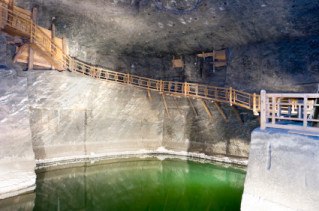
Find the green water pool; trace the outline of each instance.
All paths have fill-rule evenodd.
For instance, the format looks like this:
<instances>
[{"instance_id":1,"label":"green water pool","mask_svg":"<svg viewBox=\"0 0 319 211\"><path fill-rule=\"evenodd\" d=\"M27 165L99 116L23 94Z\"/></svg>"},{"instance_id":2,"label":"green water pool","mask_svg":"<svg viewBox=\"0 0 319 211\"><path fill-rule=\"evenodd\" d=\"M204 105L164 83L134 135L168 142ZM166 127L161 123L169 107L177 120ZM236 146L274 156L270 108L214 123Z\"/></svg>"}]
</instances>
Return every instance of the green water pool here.
<instances>
[{"instance_id":1,"label":"green water pool","mask_svg":"<svg viewBox=\"0 0 319 211\"><path fill-rule=\"evenodd\" d=\"M237 168L229 167L218 164L207 163L173 158L162 160L155 158L133 159L124 159L108 161L103 163L57 170L52 170L38 173L33 210L197 210L214 210L218 211L231 210L240 210L240 205L245 176L245 171Z\"/></svg>"}]
</instances>

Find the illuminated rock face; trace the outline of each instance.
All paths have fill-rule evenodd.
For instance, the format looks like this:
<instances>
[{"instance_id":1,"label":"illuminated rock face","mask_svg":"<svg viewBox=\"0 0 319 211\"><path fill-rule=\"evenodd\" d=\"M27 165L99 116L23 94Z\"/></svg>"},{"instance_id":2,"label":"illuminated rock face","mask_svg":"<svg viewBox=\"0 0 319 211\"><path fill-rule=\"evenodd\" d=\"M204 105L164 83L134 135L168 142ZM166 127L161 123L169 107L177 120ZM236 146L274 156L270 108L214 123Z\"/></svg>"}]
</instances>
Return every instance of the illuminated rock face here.
<instances>
[{"instance_id":1,"label":"illuminated rock face","mask_svg":"<svg viewBox=\"0 0 319 211\"><path fill-rule=\"evenodd\" d=\"M241 206L241 210L245 211L250 210L319 210L319 205L318 199L319 195L319 155L318 150L319 146L318 137L302 135L292 134L285 130L273 129L267 129L265 132L258 129L252 133L252 140L250 148L249 163L246 177L243 197Z\"/></svg>"},{"instance_id":2,"label":"illuminated rock face","mask_svg":"<svg viewBox=\"0 0 319 211\"><path fill-rule=\"evenodd\" d=\"M35 182L36 176L34 171L35 167L35 157L32 148L31 133L29 119L29 104L27 90L27 79L25 78L17 77L14 70L6 69L0 69L0 146L0 199L8 197L32 190L35 188Z\"/></svg>"},{"instance_id":3,"label":"illuminated rock face","mask_svg":"<svg viewBox=\"0 0 319 211\"><path fill-rule=\"evenodd\" d=\"M250 133L252 129L258 125L258 121L253 117L251 111L241 115L244 123L239 122L234 116L234 112L228 106L224 107L225 113L229 118L229 122L225 122L214 106L209 104L214 118L210 119L199 101L193 100L194 106L199 116L195 115L187 99L166 97L169 113L169 117L165 112L161 95L152 91L150 100L147 96L147 92L130 86L101 81L72 73L66 72L61 73L56 71L30 71L28 75L28 87L33 148L37 159L43 162L75 158L96 157L119 154L142 153L177 153L181 154L194 153L200 156L241 157L243 162L247 159ZM232 162L231 158L227 161Z\"/></svg>"}]
</instances>

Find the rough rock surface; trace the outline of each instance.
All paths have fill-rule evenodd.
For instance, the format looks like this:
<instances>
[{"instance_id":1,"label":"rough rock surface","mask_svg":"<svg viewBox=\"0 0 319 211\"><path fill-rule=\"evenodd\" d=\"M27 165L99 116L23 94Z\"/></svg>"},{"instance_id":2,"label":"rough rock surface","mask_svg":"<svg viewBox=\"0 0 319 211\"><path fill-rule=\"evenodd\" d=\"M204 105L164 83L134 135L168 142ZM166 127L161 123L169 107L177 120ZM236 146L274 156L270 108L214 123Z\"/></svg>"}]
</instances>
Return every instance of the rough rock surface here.
<instances>
[{"instance_id":1,"label":"rough rock surface","mask_svg":"<svg viewBox=\"0 0 319 211\"><path fill-rule=\"evenodd\" d=\"M319 28L318 1L308 0L243 0L239 1L225 0L181 0L175 1L167 0L60 0L16 0L19 5L29 9L34 6L39 8L39 24L49 28L51 20L56 24L58 35L68 37L71 55L75 56L88 62L104 66L115 70L162 79L175 79L201 82L218 85L227 85L246 90L258 92L262 89L270 91L314 91L318 82ZM228 66L215 72L207 59L201 71L199 65L200 61L196 60L196 54L203 51L217 50L228 47ZM171 61L173 55L183 56L186 63L185 71L172 70Z\"/></svg>"},{"instance_id":2,"label":"rough rock surface","mask_svg":"<svg viewBox=\"0 0 319 211\"><path fill-rule=\"evenodd\" d=\"M23 192L33 190L35 187L35 180L36 176L34 171L35 167L35 158L32 148L31 133L29 120L29 104L27 90L27 78L23 77L17 77L15 70L5 69L0 69L0 146L0 199L3 198L12 196Z\"/></svg>"},{"instance_id":3,"label":"rough rock surface","mask_svg":"<svg viewBox=\"0 0 319 211\"><path fill-rule=\"evenodd\" d=\"M250 148L249 163L245 183L244 191L241 208L242 211L251 210L318 210L319 204L318 200L319 196L319 155L318 150L319 146L318 137L313 137L304 135L290 134L287 130L271 129L264 131L257 129L252 134L252 142Z\"/></svg>"},{"instance_id":4,"label":"rough rock surface","mask_svg":"<svg viewBox=\"0 0 319 211\"><path fill-rule=\"evenodd\" d=\"M31 71L28 75L28 89L30 104L30 117L33 143L36 159L43 160L62 159L85 156L99 156L114 153L129 153L144 150L144 152L165 148L177 152L201 153L206 155L247 158L251 130L259 124L252 116L251 112L242 112L243 123L233 117L230 108L225 107L225 111L231 121L226 124L216 109L211 107L214 117L210 120L199 102L193 102L199 115L195 116L187 100L180 98L166 97L169 109L169 117L165 112L162 97L153 91L149 100L146 92L137 88L101 81L73 73L52 71Z\"/></svg>"},{"instance_id":5,"label":"rough rock surface","mask_svg":"<svg viewBox=\"0 0 319 211\"><path fill-rule=\"evenodd\" d=\"M28 89L30 102L31 118L31 123L33 146L37 159L44 159L91 155L112 152L137 151L141 149L155 149L161 146L163 118L162 104L157 103L156 98L152 101L147 101L146 92L129 87L101 81L66 72L60 73L53 71L31 71L28 77Z\"/></svg>"}]
</instances>

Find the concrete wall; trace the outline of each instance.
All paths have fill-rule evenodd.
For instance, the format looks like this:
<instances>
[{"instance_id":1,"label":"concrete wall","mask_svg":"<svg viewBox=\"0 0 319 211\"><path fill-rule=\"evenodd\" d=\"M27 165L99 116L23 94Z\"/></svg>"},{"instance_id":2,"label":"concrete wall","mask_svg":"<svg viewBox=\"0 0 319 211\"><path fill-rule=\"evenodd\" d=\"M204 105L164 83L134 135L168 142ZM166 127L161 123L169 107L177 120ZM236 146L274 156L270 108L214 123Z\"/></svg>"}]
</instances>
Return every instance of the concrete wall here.
<instances>
[{"instance_id":1,"label":"concrete wall","mask_svg":"<svg viewBox=\"0 0 319 211\"><path fill-rule=\"evenodd\" d=\"M294 134L286 130L270 129L263 131L256 129L252 134L252 138L250 150L248 169L246 177L244 191L241 208L243 211L254 210L319 210L319 138L317 137Z\"/></svg>"}]
</instances>

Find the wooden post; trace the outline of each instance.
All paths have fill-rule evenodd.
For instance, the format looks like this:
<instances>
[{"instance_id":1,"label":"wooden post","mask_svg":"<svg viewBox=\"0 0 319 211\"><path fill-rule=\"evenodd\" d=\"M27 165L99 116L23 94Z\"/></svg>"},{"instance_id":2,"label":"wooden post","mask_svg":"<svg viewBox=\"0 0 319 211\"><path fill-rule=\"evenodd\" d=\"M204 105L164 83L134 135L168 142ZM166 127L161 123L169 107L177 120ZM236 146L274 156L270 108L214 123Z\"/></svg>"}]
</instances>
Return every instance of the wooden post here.
<instances>
[{"instance_id":1,"label":"wooden post","mask_svg":"<svg viewBox=\"0 0 319 211\"><path fill-rule=\"evenodd\" d=\"M52 22L51 24L51 44L50 48L51 50L50 54L52 59L54 59L53 56L52 48L52 44L54 44L54 40L56 36L56 28L54 24ZM51 69L54 69L54 67L55 66L51 65Z\"/></svg>"},{"instance_id":2,"label":"wooden post","mask_svg":"<svg viewBox=\"0 0 319 211\"><path fill-rule=\"evenodd\" d=\"M277 98L276 97L272 97L272 120L271 124L274 125L275 125L276 121L276 102Z\"/></svg>"},{"instance_id":3,"label":"wooden post","mask_svg":"<svg viewBox=\"0 0 319 211\"><path fill-rule=\"evenodd\" d=\"M33 42L33 25L36 24L37 20L37 8L33 7L35 8L32 8L32 12L31 17L32 19L30 27L30 42L29 53L28 66L28 70L32 70L34 67L34 51L31 47L31 45Z\"/></svg>"},{"instance_id":4,"label":"wooden post","mask_svg":"<svg viewBox=\"0 0 319 211\"><path fill-rule=\"evenodd\" d=\"M305 95L303 105L304 108L303 109L303 127L306 128L307 126L307 109L308 103L308 99Z\"/></svg>"},{"instance_id":5,"label":"wooden post","mask_svg":"<svg viewBox=\"0 0 319 211\"><path fill-rule=\"evenodd\" d=\"M257 108L257 102L256 97L256 93L253 93L253 111L254 115L258 115Z\"/></svg>"},{"instance_id":6,"label":"wooden post","mask_svg":"<svg viewBox=\"0 0 319 211\"><path fill-rule=\"evenodd\" d=\"M185 96L188 95L188 89L189 91L188 87L188 83L186 82L184 82L184 94Z\"/></svg>"},{"instance_id":7,"label":"wooden post","mask_svg":"<svg viewBox=\"0 0 319 211\"><path fill-rule=\"evenodd\" d=\"M212 114L206 103L202 98L201 101L201 102L205 110L209 117L210 118L212 118Z\"/></svg>"},{"instance_id":8,"label":"wooden post","mask_svg":"<svg viewBox=\"0 0 319 211\"><path fill-rule=\"evenodd\" d=\"M63 52L65 55L69 55L68 41L67 38L63 37L62 38Z\"/></svg>"},{"instance_id":9,"label":"wooden post","mask_svg":"<svg viewBox=\"0 0 319 211\"><path fill-rule=\"evenodd\" d=\"M233 92L232 91L232 87L229 87L229 100L231 107L233 103L232 102L232 96L233 98L232 94Z\"/></svg>"},{"instance_id":10,"label":"wooden post","mask_svg":"<svg viewBox=\"0 0 319 211\"><path fill-rule=\"evenodd\" d=\"M261 90L261 94L260 96L261 100L260 111L260 126L261 130L265 130L266 128L267 116L266 118L267 114L267 104L266 106L267 101L266 92L265 90Z\"/></svg>"},{"instance_id":11,"label":"wooden post","mask_svg":"<svg viewBox=\"0 0 319 211\"><path fill-rule=\"evenodd\" d=\"M15 0L9 0L8 4L8 8L11 10L13 10L15 4Z\"/></svg>"},{"instance_id":12,"label":"wooden post","mask_svg":"<svg viewBox=\"0 0 319 211\"><path fill-rule=\"evenodd\" d=\"M127 77L127 84L130 84L130 74L128 72Z\"/></svg>"}]
</instances>

